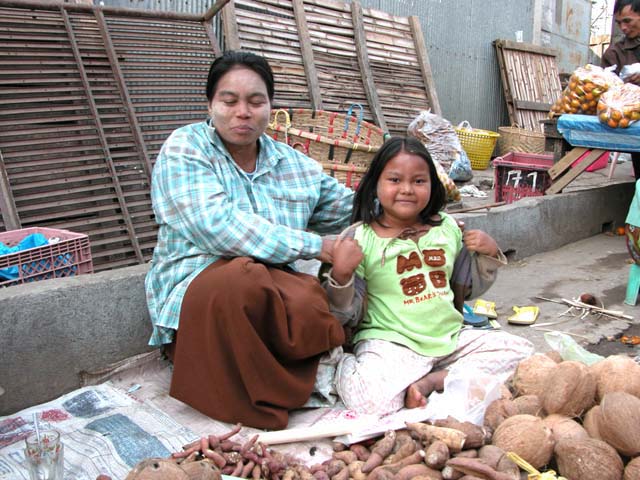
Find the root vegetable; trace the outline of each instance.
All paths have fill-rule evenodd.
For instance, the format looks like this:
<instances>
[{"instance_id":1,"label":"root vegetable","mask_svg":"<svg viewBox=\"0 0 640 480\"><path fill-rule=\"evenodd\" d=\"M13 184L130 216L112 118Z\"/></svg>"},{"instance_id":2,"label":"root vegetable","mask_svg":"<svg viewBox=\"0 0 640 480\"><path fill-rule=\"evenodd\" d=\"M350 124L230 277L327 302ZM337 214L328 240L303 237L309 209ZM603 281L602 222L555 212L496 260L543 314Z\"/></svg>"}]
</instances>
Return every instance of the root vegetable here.
<instances>
[{"instance_id":1,"label":"root vegetable","mask_svg":"<svg viewBox=\"0 0 640 480\"><path fill-rule=\"evenodd\" d=\"M599 432L599 427L601 411L599 405L594 405L586 414L583 419L583 426L588 433L591 438L598 439L602 440L602 438Z\"/></svg>"},{"instance_id":2,"label":"root vegetable","mask_svg":"<svg viewBox=\"0 0 640 480\"><path fill-rule=\"evenodd\" d=\"M364 464L365 463L361 461L357 460L348 465L349 473L350 477L354 480L366 480L367 476L361 469Z\"/></svg>"},{"instance_id":3,"label":"root vegetable","mask_svg":"<svg viewBox=\"0 0 640 480\"><path fill-rule=\"evenodd\" d=\"M424 441L430 443L435 440L441 440L446 444L451 452L459 452L465 446L466 436L463 432L455 429L435 426L422 423L412 423L406 422L407 427L412 431L413 431Z\"/></svg>"},{"instance_id":4,"label":"root vegetable","mask_svg":"<svg viewBox=\"0 0 640 480\"><path fill-rule=\"evenodd\" d=\"M494 445L486 445L479 449L478 454L478 458L485 462L489 466L496 469L499 462L505 453L501 448Z\"/></svg>"},{"instance_id":5,"label":"root vegetable","mask_svg":"<svg viewBox=\"0 0 640 480\"><path fill-rule=\"evenodd\" d=\"M623 391L640 398L640 366L632 359L628 357L620 355L612 355L590 366L590 370L595 376L597 387L596 398L599 403L606 393L617 391Z\"/></svg>"},{"instance_id":6,"label":"root vegetable","mask_svg":"<svg viewBox=\"0 0 640 480\"><path fill-rule=\"evenodd\" d=\"M543 408L541 402L540 398L536 395L524 395L514 399L513 402L514 405L518 411L518 414L527 414L537 416L544 416Z\"/></svg>"},{"instance_id":7,"label":"root vegetable","mask_svg":"<svg viewBox=\"0 0 640 480\"><path fill-rule=\"evenodd\" d=\"M343 469L336 474L331 477L331 480L349 480L349 476L350 476L349 470L347 466L346 465Z\"/></svg>"},{"instance_id":8,"label":"root vegetable","mask_svg":"<svg viewBox=\"0 0 640 480\"><path fill-rule=\"evenodd\" d=\"M499 472L503 473L511 477L512 480L520 480L520 469L517 464L510 459L507 455L503 455L503 456L499 461L495 469Z\"/></svg>"},{"instance_id":9,"label":"root vegetable","mask_svg":"<svg viewBox=\"0 0 640 480\"><path fill-rule=\"evenodd\" d=\"M211 462L204 460L185 464L187 465L181 465L182 470L189 476L190 480L220 480L221 476L220 472Z\"/></svg>"},{"instance_id":10,"label":"root vegetable","mask_svg":"<svg viewBox=\"0 0 640 480\"><path fill-rule=\"evenodd\" d=\"M335 459L342 460L345 464L349 465L349 464L358 460L358 458L354 451L348 450L343 450L345 451L341 451L333 453L332 457Z\"/></svg>"},{"instance_id":11,"label":"root vegetable","mask_svg":"<svg viewBox=\"0 0 640 480\"><path fill-rule=\"evenodd\" d=\"M450 456L449 450L447 446L444 442L440 440L436 440L427 448L425 456L425 464L431 468L441 470L445 465Z\"/></svg>"},{"instance_id":12,"label":"root vegetable","mask_svg":"<svg viewBox=\"0 0 640 480\"><path fill-rule=\"evenodd\" d=\"M361 444L353 444L348 448L355 453L358 459L364 462L369 458L371 452L370 452L368 448Z\"/></svg>"},{"instance_id":13,"label":"root vegetable","mask_svg":"<svg viewBox=\"0 0 640 480\"><path fill-rule=\"evenodd\" d=\"M328 474L324 471L322 470L320 470L313 473L313 477L317 480L330 480L330 478Z\"/></svg>"},{"instance_id":14,"label":"root vegetable","mask_svg":"<svg viewBox=\"0 0 640 480\"><path fill-rule=\"evenodd\" d=\"M391 454L384 460L383 464L388 464L395 463L412 454L420 448L414 439L409 438L409 441L405 441L395 452Z\"/></svg>"},{"instance_id":15,"label":"root vegetable","mask_svg":"<svg viewBox=\"0 0 640 480\"><path fill-rule=\"evenodd\" d=\"M605 394L600 404L600 415L598 418L598 431L604 441L605 441L623 455L633 457L640 455L640 398L625 392L610 392Z\"/></svg>"},{"instance_id":16,"label":"root vegetable","mask_svg":"<svg viewBox=\"0 0 640 480\"><path fill-rule=\"evenodd\" d=\"M499 472L477 459L459 458L453 458L448 461L447 465L467 475L471 475L490 480L512 480L512 477L504 473Z\"/></svg>"},{"instance_id":17,"label":"root vegetable","mask_svg":"<svg viewBox=\"0 0 640 480\"><path fill-rule=\"evenodd\" d=\"M369 457L361 469L365 473L369 473L375 468L381 465L384 460L392 451L395 443L396 435L395 431L391 430L386 432L383 438L376 443L372 449Z\"/></svg>"},{"instance_id":18,"label":"root vegetable","mask_svg":"<svg viewBox=\"0 0 640 480\"><path fill-rule=\"evenodd\" d=\"M464 476L464 473L460 471L455 469L451 466L445 466L442 470L442 476L444 480L458 480Z\"/></svg>"},{"instance_id":19,"label":"root vegetable","mask_svg":"<svg viewBox=\"0 0 640 480\"><path fill-rule=\"evenodd\" d=\"M468 450L464 450L460 452L456 452L451 456L455 457L472 458L477 458L478 456L478 451L475 449L470 449Z\"/></svg>"},{"instance_id":20,"label":"root vegetable","mask_svg":"<svg viewBox=\"0 0 640 480\"><path fill-rule=\"evenodd\" d=\"M346 463L344 461L337 459L332 459L327 463L326 472L329 477L332 477L342 470L342 469L346 467Z\"/></svg>"},{"instance_id":21,"label":"root vegetable","mask_svg":"<svg viewBox=\"0 0 640 480\"><path fill-rule=\"evenodd\" d=\"M461 422L450 416L443 420L438 420L434 422L435 426L455 429L464 433L466 437L464 444L465 448L477 448L487 443L490 438L490 434L486 428L479 426L467 421L465 422Z\"/></svg>"},{"instance_id":22,"label":"root vegetable","mask_svg":"<svg viewBox=\"0 0 640 480\"><path fill-rule=\"evenodd\" d=\"M403 468L394 476L394 480L410 480L416 477L421 476L426 477L430 479L437 480L441 479L442 477L441 473L435 470L434 470L423 464L413 464L415 465L410 465Z\"/></svg>"}]
</instances>

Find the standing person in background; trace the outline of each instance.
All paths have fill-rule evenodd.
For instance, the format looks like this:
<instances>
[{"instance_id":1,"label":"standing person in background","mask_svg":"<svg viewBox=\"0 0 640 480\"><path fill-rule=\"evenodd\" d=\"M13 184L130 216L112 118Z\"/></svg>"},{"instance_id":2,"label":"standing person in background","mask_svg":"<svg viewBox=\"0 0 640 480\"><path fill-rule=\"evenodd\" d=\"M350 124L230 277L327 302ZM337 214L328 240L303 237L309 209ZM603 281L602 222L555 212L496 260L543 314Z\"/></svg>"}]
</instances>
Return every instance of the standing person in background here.
<instances>
[{"instance_id":1,"label":"standing person in background","mask_svg":"<svg viewBox=\"0 0 640 480\"><path fill-rule=\"evenodd\" d=\"M608 67L616 65L616 73L619 73L624 66L640 62L640 0L617 0L614 6L614 15L616 23L624 35L622 40L610 45L608 49L604 52L601 63L601 67ZM640 153L632 153L631 156L636 180L640 179ZM625 82L634 84L640 86L640 72L625 78Z\"/></svg>"},{"instance_id":2,"label":"standing person in background","mask_svg":"<svg viewBox=\"0 0 640 480\"><path fill-rule=\"evenodd\" d=\"M354 193L323 172L319 163L285 144L274 141L265 134L274 95L274 77L265 58L248 52L230 51L215 60L210 67L206 88L211 120L180 127L165 141L154 166L151 191L153 208L159 226L158 241L145 284L149 310L154 329L150 345L165 345L174 365L170 394L214 419L261 428L282 429L288 424L288 411L302 406L311 395L321 354L344 343L344 332L338 320L330 313L325 292L316 277L296 272L290 264L301 258L331 262L333 240L319 235L339 232L348 225Z\"/></svg>"}]
</instances>

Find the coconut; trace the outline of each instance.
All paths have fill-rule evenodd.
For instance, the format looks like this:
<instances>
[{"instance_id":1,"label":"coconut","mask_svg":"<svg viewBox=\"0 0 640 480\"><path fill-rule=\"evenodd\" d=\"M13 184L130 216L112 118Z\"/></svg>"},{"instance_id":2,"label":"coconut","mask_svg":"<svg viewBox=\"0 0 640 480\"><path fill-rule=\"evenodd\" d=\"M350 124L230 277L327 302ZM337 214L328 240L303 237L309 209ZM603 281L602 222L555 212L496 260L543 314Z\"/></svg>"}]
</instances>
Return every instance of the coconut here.
<instances>
[{"instance_id":1,"label":"coconut","mask_svg":"<svg viewBox=\"0 0 640 480\"><path fill-rule=\"evenodd\" d=\"M553 414L543 418L543 424L552 431L553 439L557 443L561 440L569 438L576 439L585 439L590 437L588 432L584 427L574 420L566 416L558 414Z\"/></svg>"},{"instance_id":2,"label":"coconut","mask_svg":"<svg viewBox=\"0 0 640 480\"><path fill-rule=\"evenodd\" d=\"M591 408L583 418L583 426L591 438L599 439L601 440L602 438L599 432L599 426L601 413L599 404Z\"/></svg>"},{"instance_id":3,"label":"coconut","mask_svg":"<svg viewBox=\"0 0 640 480\"><path fill-rule=\"evenodd\" d=\"M495 431L492 440L492 444L501 448L506 452L514 452L528 462L535 468L540 468L548 463L553 453L554 444L551 431L545 427L541 418L531 415L524 415L520 414L508 418L501 423Z\"/></svg>"},{"instance_id":4,"label":"coconut","mask_svg":"<svg viewBox=\"0 0 640 480\"><path fill-rule=\"evenodd\" d=\"M543 410L540 399L537 395L524 395L514 399L513 403L518 410L518 414L527 414L537 416L543 416Z\"/></svg>"},{"instance_id":5,"label":"coconut","mask_svg":"<svg viewBox=\"0 0 640 480\"><path fill-rule=\"evenodd\" d=\"M637 457L629 462L626 466L624 472L623 480L640 480L640 457Z\"/></svg>"},{"instance_id":6,"label":"coconut","mask_svg":"<svg viewBox=\"0 0 640 480\"><path fill-rule=\"evenodd\" d=\"M559 442L555 447L555 456L560 474L570 480L621 480L623 472L623 462L615 449L603 441L595 439L584 439L580 440L566 439Z\"/></svg>"},{"instance_id":7,"label":"coconut","mask_svg":"<svg viewBox=\"0 0 640 480\"><path fill-rule=\"evenodd\" d=\"M554 370L545 378L547 383L541 397L543 407L548 414L558 413L571 417L579 416L585 411L592 407L595 401L596 383L593 375L585 364L575 361L564 361L556 366Z\"/></svg>"},{"instance_id":8,"label":"coconut","mask_svg":"<svg viewBox=\"0 0 640 480\"><path fill-rule=\"evenodd\" d=\"M640 366L632 358L621 355L612 355L594 364L590 367L590 371L594 374L596 381L597 389L596 398L598 402L603 398L606 393L617 391L623 391L640 398Z\"/></svg>"},{"instance_id":9,"label":"coconut","mask_svg":"<svg viewBox=\"0 0 640 480\"><path fill-rule=\"evenodd\" d=\"M543 354L535 354L530 357L520 362L517 367L513 379L513 386L517 395L530 395L528 394L540 395L544 390L546 385L545 381L548 374L558 366L551 358Z\"/></svg>"},{"instance_id":10,"label":"coconut","mask_svg":"<svg viewBox=\"0 0 640 480\"><path fill-rule=\"evenodd\" d=\"M621 454L632 457L636 456L640 454L640 399L626 392L610 392L605 394L600 404L600 416L597 417L598 423L598 430L602 439L612 446Z\"/></svg>"},{"instance_id":11,"label":"coconut","mask_svg":"<svg viewBox=\"0 0 640 480\"><path fill-rule=\"evenodd\" d=\"M550 351L545 352L545 355L552 359L557 364L562 362L564 360L559 352L555 350L552 350Z\"/></svg>"},{"instance_id":12,"label":"coconut","mask_svg":"<svg viewBox=\"0 0 640 480\"><path fill-rule=\"evenodd\" d=\"M514 415L518 414L518 408L513 404L513 400L507 399L498 399L489 404L486 410L483 423L493 431L506 419Z\"/></svg>"}]
</instances>

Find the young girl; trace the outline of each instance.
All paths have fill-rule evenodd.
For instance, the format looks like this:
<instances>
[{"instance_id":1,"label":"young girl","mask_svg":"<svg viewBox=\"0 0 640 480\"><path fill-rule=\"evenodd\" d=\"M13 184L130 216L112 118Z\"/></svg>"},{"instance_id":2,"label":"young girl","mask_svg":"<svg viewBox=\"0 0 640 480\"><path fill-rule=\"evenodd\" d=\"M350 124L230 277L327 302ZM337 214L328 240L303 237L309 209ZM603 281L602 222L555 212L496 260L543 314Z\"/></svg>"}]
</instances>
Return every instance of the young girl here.
<instances>
[{"instance_id":1,"label":"young girl","mask_svg":"<svg viewBox=\"0 0 640 480\"><path fill-rule=\"evenodd\" d=\"M507 261L491 236L480 230L462 231L456 221L443 211L447 196L428 151L417 138L396 138L386 141L374 159L355 196L352 220L357 223L350 228L352 235L344 235L334 245L333 262L326 286L333 312L348 326L354 327L354 352L343 356L338 365L335 380L336 389L347 408L379 414L398 410L404 406L411 408L425 405L427 396L434 390L442 390L447 373L455 370L470 375L475 371L506 379L520 361L534 353L530 341L501 332L463 329L462 305L466 297L480 295L494 282L496 269Z\"/></svg>"}]
</instances>

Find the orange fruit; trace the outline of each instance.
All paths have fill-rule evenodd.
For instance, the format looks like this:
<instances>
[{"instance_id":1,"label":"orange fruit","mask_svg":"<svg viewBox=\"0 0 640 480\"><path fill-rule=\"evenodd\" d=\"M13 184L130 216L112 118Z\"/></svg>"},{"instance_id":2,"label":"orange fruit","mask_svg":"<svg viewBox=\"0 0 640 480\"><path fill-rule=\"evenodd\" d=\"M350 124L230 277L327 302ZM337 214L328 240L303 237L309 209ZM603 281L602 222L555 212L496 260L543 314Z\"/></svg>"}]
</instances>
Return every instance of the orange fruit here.
<instances>
[{"instance_id":1,"label":"orange fruit","mask_svg":"<svg viewBox=\"0 0 640 480\"><path fill-rule=\"evenodd\" d=\"M640 120L640 111L633 111L631 114L631 120L635 121Z\"/></svg>"},{"instance_id":2,"label":"orange fruit","mask_svg":"<svg viewBox=\"0 0 640 480\"><path fill-rule=\"evenodd\" d=\"M611 114L611 118L617 121L618 121L623 118L623 113L616 109L612 109Z\"/></svg>"},{"instance_id":3,"label":"orange fruit","mask_svg":"<svg viewBox=\"0 0 640 480\"><path fill-rule=\"evenodd\" d=\"M625 118L620 119L618 125L619 128L626 128L628 127L630 123L629 119L625 117Z\"/></svg>"},{"instance_id":4,"label":"orange fruit","mask_svg":"<svg viewBox=\"0 0 640 480\"><path fill-rule=\"evenodd\" d=\"M599 120L603 123L607 123L609 119L608 113L607 112L603 112L599 114Z\"/></svg>"},{"instance_id":5,"label":"orange fruit","mask_svg":"<svg viewBox=\"0 0 640 480\"><path fill-rule=\"evenodd\" d=\"M612 128L616 128L618 127L618 123L615 119L611 118L607 121L607 125Z\"/></svg>"}]
</instances>

